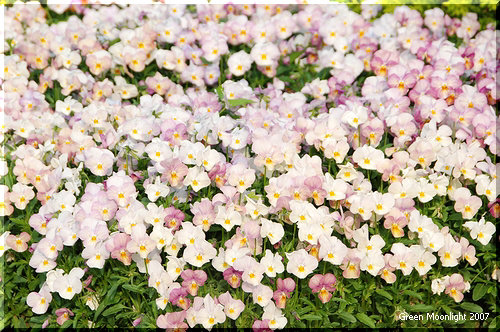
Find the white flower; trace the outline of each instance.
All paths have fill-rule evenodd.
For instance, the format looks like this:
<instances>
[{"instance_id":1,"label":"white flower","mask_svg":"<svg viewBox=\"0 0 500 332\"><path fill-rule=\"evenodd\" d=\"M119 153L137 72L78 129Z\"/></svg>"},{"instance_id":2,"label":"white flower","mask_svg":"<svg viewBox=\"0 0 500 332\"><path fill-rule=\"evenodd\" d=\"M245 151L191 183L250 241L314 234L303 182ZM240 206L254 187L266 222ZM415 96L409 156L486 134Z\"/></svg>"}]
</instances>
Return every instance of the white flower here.
<instances>
[{"instance_id":1,"label":"white flower","mask_svg":"<svg viewBox=\"0 0 500 332\"><path fill-rule=\"evenodd\" d=\"M366 271L375 277L378 273L385 265L385 261L383 255L380 253L371 253L361 259L360 264L360 270L362 271Z\"/></svg>"},{"instance_id":2,"label":"white flower","mask_svg":"<svg viewBox=\"0 0 500 332\"><path fill-rule=\"evenodd\" d=\"M170 191L169 187L165 184L161 183L158 176L156 180L156 181L145 186L145 191L148 198L151 202L156 202L157 199L161 197L166 197Z\"/></svg>"},{"instance_id":3,"label":"white flower","mask_svg":"<svg viewBox=\"0 0 500 332\"><path fill-rule=\"evenodd\" d=\"M282 273L284 270L284 266L282 262L283 258L281 257L279 253L277 253L273 254L271 250L267 249L265 253L264 257L262 257L260 263L265 269L265 274L269 277L273 278L275 277L277 273Z\"/></svg>"},{"instance_id":4,"label":"white flower","mask_svg":"<svg viewBox=\"0 0 500 332\"><path fill-rule=\"evenodd\" d=\"M274 329L272 330L278 329L282 329L286 326L287 322L287 318L283 315L281 309L277 308L274 302L270 301L268 305L264 308L264 312L262 316L262 320L268 319L269 321L269 328Z\"/></svg>"},{"instance_id":5,"label":"white flower","mask_svg":"<svg viewBox=\"0 0 500 332\"><path fill-rule=\"evenodd\" d=\"M262 238L267 237L272 245L276 244L278 242L283 238L284 234L284 230L283 226L279 223L273 222L267 219L263 218L261 218L261 222L262 222L260 231Z\"/></svg>"},{"instance_id":6,"label":"white flower","mask_svg":"<svg viewBox=\"0 0 500 332\"><path fill-rule=\"evenodd\" d=\"M201 323L205 329L209 330L216 324L222 323L225 321L226 317L224 313L224 308L220 303L216 304L213 298L208 293L203 300L203 307L198 314L197 321Z\"/></svg>"},{"instance_id":7,"label":"white flower","mask_svg":"<svg viewBox=\"0 0 500 332\"><path fill-rule=\"evenodd\" d=\"M225 207L223 206L217 206L217 215L213 223L221 225L228 233L235 226L241 225L242 221L242 216L238 211L234 210L234 206Z\"/></svg>"},{"instance_id":8,"label":"white flower","mask_svg":"<svg viewBox=\"0 0 500 332\"><path fill-rule=\"evenodd\" d=\"M93 294L89 294L86 299L85 305L86 304L91 310L95 311L99 305L99 303L96 296Z\"/></svg>"},{"instance_id":9,"label":"white flower","mask_svg":"<svg viewBox=\"0 0 500 332\"><path fill-rule=\"evenodd\" d=\"M431 285L431 289L434 295L435 294L440 295L446 288L446 282L449 277L450 276L444 276L446 277L435 279L433 279Z\"/></svg>"},{"instance_id":10,"label":"white flower","mask_svg":"<svg viewBox=\"0 0 500 332\"><path fill-rule=\"evenodd\" d=\"M193 245L188 245L185 249L183 255L184 260L188 263L196 267L200 267L215 257L218 251L212 246L212 244L205 240L202 240Z\"/></svg>"},{"instance_id":11,"label":"white flower","mask_svg":"<svg viewBox=\"0 0 500 332\"><path fill-rule=\"evenodd\" d=\"M70 273L61 277L55 281L54 286L54 290L63 298L69 300L73 298L75 294L79 294L82 290L82 283L80 279L84 276L84 271L80 268L73 268Z\"/></svg>"},{"instance_id":12,"label":"white flower","mask_svg":"<svg viewBox=\"0 0 500 332\"><path fill-rule=\"evenodd\" d=\"M28 306L32 307L33 313L38 314L44 314L47 310L51 301L52 301L52 296L48 288L43 286L39 292L40 293L35 292L31 292L27 297L26 301Z\"/></svg>"},{"instance_id":13,"label":"white flower","mask_svg":"<svg viewBox=\"0 0 500 332\"><path fill-rule=\"evenodd\" d=\"M227 62L227 63L230 73L236 76L241 76L250 69L253 61L249 54L242 50L240 51L232 54L229 58Z\"/></svg>"},{"instance_id":14,"label":"white flower","mask_svg":"<svg viewBox=\"0 0 500 332\"><path fill-rule=\"evenodd\" d=\"M260 305L262 307L264 307L268 305L271 301L273 295L273 291L270 287L265 285L260 284L254 288L252 292L252 294L253 302Z\"/></svg>"},{"instance_id":15,"label":"white flower","mask_svg":"<svg viewBox=\"0 0 500 332\"><path fill-rule=\"evenodd\" d=\"M0 237L0 257L2 257L5 251L6 251L11 248L6 244L5 240L8 235L10 235L10 233L9 231L5 231Z\"/></svg>"},{"instance_id":16,"label":"white flower","mask_svg":"<svg viewBox=\"0 0 500 332\"><path fill-rule=\"evenodd\" d=\"M380 161L384 159L384 154L381 150L375 149L373 146L365 145L356 149L353 154L353 161L358 164L361 168L369 170L376 170L377 165Z\"/></svg>"},{"instance_id":17,"label":"white flower","mask_svg":"<svg viewBox=\"0 0 500 332\"><path fill-rule=\"evenodd\" d=\"M183 182L184 186L188 186L190 185L195 192L197 192L201 189L206 187L210 185L211 181L207 173L200 167L197 166L190 168Z\"/></svg>"},{"instance_id":18,"label":"white flower","mask_svg":"<svg viewBox=\"0 0 500 332\"><path fill-rule=\"evenodd\" d=\"M299 278L303 279L317 268L318 262L315 257L308 254L304 249L300 249L291 253L286 253L288 260L286 271L289 273L293 274Z\"/></svg>"},{"instance_id":19,"label":"white flower","mask_svg":"<svg viewBox=\"0 0 500 332\"><path fill-rule=\"evenodd\" d=\"M346 245L342 243L339 239L334 236L328 236L324 234L319 237L320 248L319 253L320 258L335 265L341 265L348 252L348 249Z\"/></svg>"},{"instance_id":20,"label":"white flower","mask_svg":"<svg viewBox=\"0 0 500 332\"><path fill-rule=\"evenodd\" d=\"M475 222L469 221L464 224L464 227L470 229L470 234L473 239L477 239L481 244L486 245L488 244L496 230L495 225L490 222L485 222L485 218L481 218L479 222Z\"/></svg>"}]
</instances>

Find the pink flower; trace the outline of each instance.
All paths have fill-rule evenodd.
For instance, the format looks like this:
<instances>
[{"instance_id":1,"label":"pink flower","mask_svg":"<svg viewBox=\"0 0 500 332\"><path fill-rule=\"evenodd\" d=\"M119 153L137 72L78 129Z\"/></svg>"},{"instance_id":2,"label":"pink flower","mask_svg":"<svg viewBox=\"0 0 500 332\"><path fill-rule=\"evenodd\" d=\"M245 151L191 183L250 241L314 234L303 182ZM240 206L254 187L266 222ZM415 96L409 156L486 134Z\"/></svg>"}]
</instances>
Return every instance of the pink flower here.
<instances>
[{"instance_id":1,"label":"pink flower","mask_svg":"<svg viewBox=\"0 0 500 332\"><path fill-rule=\"evenodd\" d=\"M252 326L253 331L256 332L273 332L273 328L272 330L269 326L269 319L266 319L262 320L255 320Z\"/></svg>"},{"instance_id":2,"label":"pink flower","mask_svg":"<svg viewBox=\"0 0 500 332\"><path fill-rule=\"evenodd\" d=\"M161 179L163 181L168 180L171 186L175 187L179 187L179 185L182 185L184 178L188 173L188 167L184 164L178 159L164 160L160 164L163 168Z\"/></svg>"},{"instance_id":3,"label":"pink flower","mask_svg":"<svg viewBox=\"0 0 500 332\"><path fill-rule=\"evenodd\" d=\"M74 316L73 312L70 310L66 308L59 308L61 309L57 309L55 312L57 316L57 322L59 325L63 325L69 318L70 316Z\"/></svg>"},{"instance_id":4,"label":"pink flower","mask_svg":"<svg viewBox=\"0 0 500 332\"><path fill-rule=\"evenodd\" d=\"M190 295L195 296L197 295L198 289L201 286L203 286L207 279L207 273L202 270L196 270L194 271L189 269L183 271L180 276L183 280L182 285L188 292Z\"/></svg>"},{"instance_id":5,"label":"pink flower","mask_svg":"<svg viewBox=\"0 0 500 332\"><path fill-rule=\"evenodd\" d=\"M318 296L322 303L326 303L330 300L332 296L331 292L334 292L336 288L335 286L336 282L336 278L333 274L329 273L324 275L317 274L312 277L309 282L309 286L313 293L319 293Z\"/></svg>"},{"instance_id":6,"label":"pink flower","mask_svg":"<svg viewBox=\"0 0 500 332\"><path fill-rule=\"evenodd\" d=\"M277 307L282 309L285 308L286 304L286 300L291 297L291 293L294 291L295 287L295 283L293 279L292 278L288 278L284 279L278 278L277 283L277 289L273 294L273 299L275 300L276 304Z\"/></svg>"},{"instance_id":7,"label":"pink flower","mask_svg":"<svg viewBox=\"0 0 500 332\"><path fill-rule=\"evenodd\" d=\"M457 303L462 301L464 297L463 292L465 290L466 286L463 279L462 275L456 273L454 274L449 277L446 287L445 292L447 294L454 299Z\"/></svg>"},{"instance_id":8,"label":"pink flower","mask_svg":"<svg viewBox=\"0 0 500 332\"><path fill-rule=\"evenodd\" d=\"M245 307L244 303L240 300L232 298L229 292L226 292L218 296L218 302L224 306L224 312L226 316L234 320L236 320L244 309Z\"/></svg>"},{"instance_id":9,"label":"pink flower","mask_svg":"<svg viewBox=\"0 0 500 332\"><path fill-rule=\"evenodd\" d=\"M123 233L117 233L112 235L106 243L106 249L111 253L111 257L119 260L125 265L130 265L132 260L130 252L126 249L129 241L131 240L130 235Z\"/></svg>"},{"instance_id":10,"label":"pink flower","mask_svg":"<svg viewBox=\"0 0 500 332\"><path fill-rule=\"evenodd\" d=\"M500 198L497 199L497 200L488 204L488 207L491 214L494 218L499 218L500 216Z\"/></svg>"},{"instance_id":11,"label":"pink flower","mask_svg":"<svg viewBox=\"0 0 500 332\"><path fill-rule=\"evenodd\" d=\"M157 325L159 328L163 328L168 330L173 329L186 329L190 326L185 322L186 316L186 312L184 309L183 311L167 313L163 315L159 315L156 321Z\"/></svg>"},{"instance_id":12,"label":"pink flower","mask_svg":"<svg viewBox=\"0 0 500 332\"><path fill-rule=\"evenodd\" d=\"M8 235L5 241L8 246L17 252L24 252L28 247L28 246L27 242L30 241L31 237L28 233L24 232L23 232L17 236L12 234Z\"/></svg>"},{"instance_id":13,"label":"pink flower","mask_svg":"<svg viewBox=\"0 0 500 332\"><path fill-rule=\"evenodd\" d=\"M384 255L385 267L381 269L379 273L382 279L384 279L387 283L391 284L395 282L397 277L396 276L393 272L396 269L390 265L390 261L393 255L388 253Z\"/></svg>"},{"instance_id":14,"label":"pink flower","mask_svg":"<svg viewBox=\"0 0 500 332\"><path fill-rule=\"evenodd\" d=\"M231 267L227 269L223 272L223 273L224 280L226 280L232 288L238 288L240 285L241 280L243 272L240 272Z\"/></svg>"},{"instance_id":15,"label":"pink flower","mask_svg":"<svg viewBox=\"0 0 500 332\"><path fill-rule=\"evenodd\" d=\"M184 218L184 213L180 210L172 206L169 207L165 209L166 216L164 217L165 225L169 228L173 230L178 230L180 227Z\"/></svg>"},{"instance_id":16,"label":"pink flower","mask_svg":"<svg viewBox=\"0 0 500 332\"><path fill-rule=\"evenodd\" d=\"M469 219L473 218L481 206L482 202L480 198L476 196L472 196L469 190L464 187L456 189L454 195L455 203L454 207L456 211L462 213L463 219Z\"/></svg>"},{"instance_id":17,"label":"pink flower","mask_svg":"<svg viewBox=\"0 0 500 332\"><path fill-rule=\"evenodd\" d=\"M187 310L190 306L191 301L188 297L187 299L188 291L184 288L174 288L170 293L170 299L169 299L171 303L185 310Z\"/></svg>"},{"instance_id":18,"label":"pink flower","mask_svg":"<svg viewBox=\"0 0 500 332\"><path fill-rule=\"evenodd\" d=\"M142 321L142 317L139 317L133 321L132 324L133 327L137 327L141 322Z\"/></svg>"}]
</instances>

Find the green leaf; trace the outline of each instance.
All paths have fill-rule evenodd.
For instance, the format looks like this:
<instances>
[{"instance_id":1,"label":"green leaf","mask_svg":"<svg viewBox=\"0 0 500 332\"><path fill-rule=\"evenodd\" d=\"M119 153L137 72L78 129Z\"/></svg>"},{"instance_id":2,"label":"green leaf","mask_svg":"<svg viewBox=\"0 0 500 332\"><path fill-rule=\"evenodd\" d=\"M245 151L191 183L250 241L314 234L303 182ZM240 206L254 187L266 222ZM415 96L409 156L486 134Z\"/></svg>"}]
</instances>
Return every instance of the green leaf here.
<instances>
[{"instance_id":1,"label":"green leaf","mask_svg":"<svg viewBox=\"0 0 500 332\"><path fill-rule=\"evenodd\" d=\"M485 295L488 290L488 286L485 284L477 284L474 289L473 292L472 298L474 301L478 301L480 299Z\"/></svg>"},{"instance_id":2,"label":"green leaf","mask_svg":"<svg viewBox=\"0 0 500 332\"><path fill-rule=\"evenodd\" d=\"M144 289L140 287L135 285L125 284L121 286L123 287L123 288L132 292L138 293L142 293L144 290Z\"/></svg>"},{"instance_id":3,"label":"green leaf","mask_svg":"<svg viewBox=\"0 0 500 332\"><path fill-rule=\"evenodd\" d=\"M471 312L475 312L479 313L483 312L483 308L480 306L476 304L468 302L465 302L460 305L460 307L463 309Z\"/></svg>"},{"instance_id":4,"label":"green leaf","mask_svg":"<svg viewBox=\"0 0 500 332\"><path fill-rule=\"evenodd\" d=\"M391 294L386 291L382 289L376 289L376 291L375 292L380 295L388 299L388 300L392 300L393 298Z\"/></svg>"},{"instance_id":5,"label":"green leaf","mask_svg":"<svg viewBox=\"0 0 500 332\"><path fill-rule=\"evenodd\" d=\"M212 64L213 63L207 60L207 59L202 56L201 59L203 64L208 65Z\"/></svg>"},{"instance_id":6,"label":"green leaf","mask_svg":"<svg viewBox=\"0 0 500 332\"><path fill-rule=\"evenodd\" d=\"M412 297L414 297L420 300L423 300L422 296L418 293L414 291L408 290L407 290L403 291L404 296L405 295L408 295Z\"/></svg>"},{"instance_id":7,"label":"green leaf","mask_svg":"<svg viewBox=\"0 0 500 332\"><path fill-rule=\"evenodd\" d=\"M452 312L450 308L449 307L445 305L441 305L441 308L448 314Z\"/></svg>"},{"instance_id":8,"label":"green leaf","mask_svg":"<svg viewBox=\"0 0 500 332\"><path fill-rule=\"evenodd\" d=\"M323 318L319 315L311 314L307 314L303 316L301 316L302 321L303 320L310 321L322 320Z\"/></svg>"},{"instance_id":9,"label":"green leaf","mask_svg":"<svg viewBox=\"0 0 500 332\"><path fill-rule=\"evenodd\" d=\"M352 285L354 288L354 289L358 291L364 289L364 287L361 283L355 282L353 282Z\"/></svg>"},{"instance_id":10,"label":"green leaf","mask_svg":"<svg viewBox=\"0 0 500 332\"><path fill-rule=\"evenodd\" d=\"M64 323L63 324L62 326L61 324L61 328L66 328L70 326L73 322L70 318L69 320L68 320Z\"/></svg>"},{"instance_id":11,"label":"green leaf","mask_svg":"<svg viewBox=\"0 0 500 332\"><path fill-rule=\"evenodd\" d=\"M289 57L290 61L290 64L293 64L294 62L305 50L300 50L302 51L297 51L290 53Z\"/></svg>"},{"instance_id":12,"label":"green leaf","mask_svg":"<svg viewBox=\"0 0 500 332\"><path fill-rule=\"evenodd\" d=\"M434 306L430 305L422 304L417 304L413 305L406 305L405 307L408 311L415 312L428 312L434 310Z\"/></svg>"},{"instance_id":13,"label":"green leaf","mask_svg":"<svg viewBox=\"0 0 500 332\"><path fill-rule=\"evenodd\" d=\"M252 103L255 103L255 101L247 99L241 98L239 99L234 99L228 100L230 107L245 106Z\"/></svg>"},{"instance_id":14,"label":"green leaf","mask_svg":"<svg viewBox=\"0 0 500 332\"><path fill-rule=\"evenodd\" d=\"M337 312L337 315L344 320L350 322L350 323L354 323L356 322L356 318L350 313L343 311L339 312Z\"/></svg>"},{"instance_id":15,"label":"green leaf","mask_svg":"<svg viewBox=\"0 0 500 332\"><path fill-rule=\"evenodd\" d=\"M215 89L215 90L220 100L224 100L223 90L221 86L220 86Z\"/></svg>"},{"instance_id":16,"label":"green leaf","mask_svg":"<svg viewBox=\"0 0 500 332\"><path fill-rule=\"evenodd\" d=\"M453 213L449 218L450 221L460 220L459 221L463 219L461 214L459 213Z\"/></svg>"},{"instance_id":17,"label":"green leaf","mask_svg":"<svg viewBox=\"0 0 500 332\"><path fill-rule=\"evenodd\" d=\"M489 329L495 329L497 325L497 323L498 317L495 317L492 321L490 325L489 324Z\"/></svg>"},{"instance_id":18,"label":"green leaf","mask_svg":"<svg viewBox=\"0 0 500 332\"><path fill-rule=\"evenodd\" d=\"M113 305L115 306L110 307L103 312L102 315L107 317L108 316L115 314L119 312L123 309L126 309L127 307L119 303L120 304Z\"/></svg>"},{"instance_id":19,"label":"green leaf","mask_svg":"<svg viewBox=\"0 0 500 332\"><path fill-rule=\"evenodd\" d=\"M356 317L359 321L368 326L371 328L375 328L375 321L365 314L363 313L360 313L356 314Z\"/></svg>"}]
</instances>

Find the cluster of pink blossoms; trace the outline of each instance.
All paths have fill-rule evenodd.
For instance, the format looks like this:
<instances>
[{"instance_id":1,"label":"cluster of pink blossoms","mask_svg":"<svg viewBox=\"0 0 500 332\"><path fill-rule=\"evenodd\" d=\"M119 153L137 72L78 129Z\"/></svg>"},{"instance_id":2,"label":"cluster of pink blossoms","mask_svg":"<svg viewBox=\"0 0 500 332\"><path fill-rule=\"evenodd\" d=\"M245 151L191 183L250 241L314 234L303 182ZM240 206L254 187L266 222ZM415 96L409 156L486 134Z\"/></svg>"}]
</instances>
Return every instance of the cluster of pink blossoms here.
<instances>
[{"instance_id":1,"label":"cluster of pink blossoms","mask_svg":"<svg viewBox=\"0 0 500 332\"><path fill-rule=\"evenodd\" d=\"M295 280L308 278L309 288L326 304L335 292L336 278L332 273L318 274L319 261L340 267L344 279L359 278L361 271L391 284L415 270L422 277L436 266L457 267L461 264L477 264L475 241L487 246L495 232L495 226L477 214L482 209L497 218L500 212L496 189L498 165L489 157L497 154L496 115L496 36L492 27L481 31L475 13L452 19L439 8L426 11L424 17L404 5L375 19L381 6L363 5L361 15L350 11L346 5L220 5L197 6L193 13L185 5L71 6L77 13L64 22L47 25L45 11L38 5L15 5L6 9L6 48L14 51L6 57L3 75L4 122L1 139L12 146L11 160L2 162L2 177L12 165L13 186L1 185L0 216L9 216L24 209L35 199L42 205L29 219L29 226L43 237L38 243L30 243L31 235L4 233L0 238L0 254L9 249L21 252L31 248L30 267L48 276L42 288L28 296L27 302L36 314L46 313L54 293L67 300L87 289L81 281L85 273L104 268L107 260L115 259L148 275L148 285L157 291L156 307L164 311L168 303L183 310L159 315L157 325L162 328L185 328L199 324L208 329L229 319L238 319L246 305L231 293L196 296L207 280L207 268L219 272L233 289L242 288L262 310L261 319L255 321L254 328L279 329L288 324L282 310L295 289ZM276 75L281 62L287 65L315 65L318 71L329 67L329 79L312 79L297 93ZM449 199L471 234L457 234L418 210L425 204ZM67 274L57 268L59 252L81 240L87 269L76 268ZM432 283L434 293L444 292L459 302L468 288L461 275ZM287 224L294 224L301 246L283 253ZM273 80L265 87L253 88L245 76L253 70ZM206 233L217 224L223 229L225 242L216 243ZM60 325L74 313L65 307L56 312ZM155 70L138 83L133 77L156 64ZM389 239L368 231L383 227L391 232ZM381 177L382 188L373 187L369 175ZM94 311L99 300L90 294L87 303ZM458 47L446 37L456 36L464 40ZM415 244L408 246L397 240L408 236ZM244 106L231 106L242 98L251 102ZM360 86L357 79L363 72L369 74ZM221 97L211 90L221 82ZM61 13L69 6L48 6ZM85 181L91 173L100 183ZM60 96L56 101L53 92L60 86ZM289 57L292 52L301 52L296 60ZM140 161L146 159L148 165L139 170ZM179 203L188 203L188 209L181 210ZM394 144L385 149L388 136Z\"/></svg>"}]
</instances>

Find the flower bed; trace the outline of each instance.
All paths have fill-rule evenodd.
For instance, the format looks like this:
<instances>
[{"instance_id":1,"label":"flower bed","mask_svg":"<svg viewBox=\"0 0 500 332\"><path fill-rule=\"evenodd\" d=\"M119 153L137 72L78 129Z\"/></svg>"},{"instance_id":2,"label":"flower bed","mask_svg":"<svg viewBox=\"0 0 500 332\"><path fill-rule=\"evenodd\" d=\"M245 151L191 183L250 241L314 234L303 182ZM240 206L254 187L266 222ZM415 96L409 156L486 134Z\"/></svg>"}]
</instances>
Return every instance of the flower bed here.
<instances>
[{"instance_id":1,"label":"flower bed","mask_svg":"<svg viewBox=\"0 0 500 332\"><path fill-rule=\"evenodd\" d=\"M4 216L0 241L4 316L2 326L25 327L122 327L173 328L252 327L256 330L308 327L496 327L496 283L500 275L494 239L500 208L497 192L496 30L493 24L481 27L475 12L453 19L438 7L421 12L402 5L391 13L381 13L381 5L362 5L358 14L345 5L84 5L30 5L5 7L5 47L3 86L3 150L0 215Z\"/></svg>"}]
</instances>

